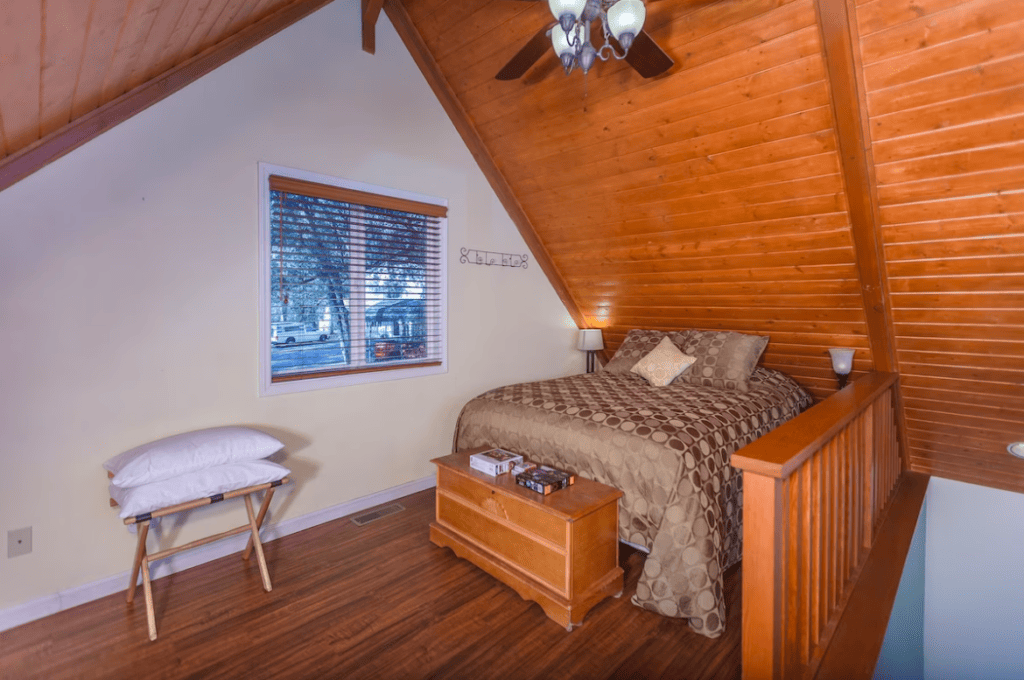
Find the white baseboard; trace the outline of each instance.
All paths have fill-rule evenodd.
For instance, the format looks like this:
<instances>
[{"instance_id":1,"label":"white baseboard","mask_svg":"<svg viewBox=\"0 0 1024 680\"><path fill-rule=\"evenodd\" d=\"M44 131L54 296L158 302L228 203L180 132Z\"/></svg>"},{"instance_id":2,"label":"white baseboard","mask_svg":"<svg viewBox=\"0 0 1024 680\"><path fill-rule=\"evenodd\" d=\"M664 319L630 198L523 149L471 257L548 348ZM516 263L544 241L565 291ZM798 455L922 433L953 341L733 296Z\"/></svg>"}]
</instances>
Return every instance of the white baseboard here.
<instances>
[{"instance_id":1,"label":"white baseboard","mask_svg":"<svg viewBox=\"0 0 1024 680\"><path fill-rule=\"evenodd\" d=\"M0 632L126 589L129 572L125 571L112 576L65 590L18 605L0 611ZM266 542L316 526L436 486L436 476L429 476L298 517L285 520L273 526L265 526L261 532L261 539ZM249 538L245 533L163 559L152 568L152 578L157 578L188 569L241 551Z\"/></svg>"}]
</instances>

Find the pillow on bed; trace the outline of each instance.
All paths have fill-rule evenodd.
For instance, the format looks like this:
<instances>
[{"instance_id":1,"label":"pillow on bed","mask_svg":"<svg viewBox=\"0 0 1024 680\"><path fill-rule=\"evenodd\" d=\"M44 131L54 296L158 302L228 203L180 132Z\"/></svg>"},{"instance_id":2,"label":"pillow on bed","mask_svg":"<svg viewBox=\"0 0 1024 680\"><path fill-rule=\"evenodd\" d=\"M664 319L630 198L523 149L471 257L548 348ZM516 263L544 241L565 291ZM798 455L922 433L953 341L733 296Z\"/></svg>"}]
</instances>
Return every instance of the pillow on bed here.
<instances>
[{"instance_id":1,"label":"pillow on bed","mask_svg":"<svg viewBox=\"0 0 1024 680\"><path fill-rule=\"evenodd\" d=\"M691 330L682 349L687 354L695 357L695 363L680 379L690 384L735 390L746 393L749 389L749 379L769 340L767 336L748 335L727 331L705 331Z\"/></svg>"},{"instance_id":2,"label":"pillow on bed","mask_svg":"<svg viewBox=\"0 0 1024 680\"><path fill-rule=\"evenodd\" d=\"M662 387L667 386L695 362L695 357L684 355L667 335L660 342L655 349L642 358L632 367L631 372L639 375L646 379L651 386Z\"/></svg>"},{"instance_id":3,"label":"pillow on bed","mask_svg":"<svg viewBox=\"0 0 1024 680\"><path fill-rule=\"evenodd\" d=\"M614 373L629 373L637 362L656 348L663 338L669 337L677 347L682 347L689 331L669 332L655 330L631 329L611 360L603 367L603 371Z\"/></svg>"},{"instance_id":4,"label":"pillow on bed","mask_svg":"<svg viewBox=\"0 0 1024 680\"><path fill-rule=\"evenodd\" d=\"M120 518L126 518L213 495L282 479L290 473L288 469L273 462L262 460L254 460L217 466L185 474L166 480L129 488L125 488L110 484L109 489L111 496L120 506Z\"/></svg>"},{"instance_id":5,"label":"pillow on bed","mask_svg":"<svg viewBox=\"0 0 1024 680\"><path fill-rule=\"evenodd\" d=\"M224 464L262 459L280 450L284 446L279 440L260 431L245 427L225 426L183 433L145 444L120 454L104 463L104 468L114 474L112 482L116 486L128 488L165 480L207 468Z\"/></svg>"}]
</instances>

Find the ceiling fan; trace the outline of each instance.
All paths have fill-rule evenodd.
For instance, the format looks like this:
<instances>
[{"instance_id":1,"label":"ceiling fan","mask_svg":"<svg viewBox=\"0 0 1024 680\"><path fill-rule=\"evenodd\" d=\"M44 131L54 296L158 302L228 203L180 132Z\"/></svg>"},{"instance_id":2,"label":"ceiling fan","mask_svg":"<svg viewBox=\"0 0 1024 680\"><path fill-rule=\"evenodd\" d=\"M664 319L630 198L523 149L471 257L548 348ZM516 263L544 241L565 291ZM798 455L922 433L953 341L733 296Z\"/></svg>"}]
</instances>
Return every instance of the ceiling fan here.
<instances>
[{"instance_id":1,"label":"ceiling fan","mask_svg":"<svg viewBox=\"0 0 1024 680\"><path fill-rule=\"evenodd\" d=\"M646 79L666 72L675 62L641 29L647 12L642 0L547 0L552 13L557 21L542 28L496 75L496 80L513 80L519 78L553 47L567 74L578 67L586 74L596 59L606 60L610 58L623 59ZM594 21L599 21L604 44L594 45L591 39L591 28ZM534 2L543 0L525 0Z\"/></svg>"}]
</instances>

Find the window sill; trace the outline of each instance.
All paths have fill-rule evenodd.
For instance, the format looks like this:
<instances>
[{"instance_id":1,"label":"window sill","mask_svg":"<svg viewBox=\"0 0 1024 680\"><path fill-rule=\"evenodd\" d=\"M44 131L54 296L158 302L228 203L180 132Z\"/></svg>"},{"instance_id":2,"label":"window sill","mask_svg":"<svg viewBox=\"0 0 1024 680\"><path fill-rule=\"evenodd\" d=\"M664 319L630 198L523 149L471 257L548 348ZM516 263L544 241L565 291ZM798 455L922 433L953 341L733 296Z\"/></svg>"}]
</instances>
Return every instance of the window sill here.
<instances>
[{"instance_id":1,"label":"window sill","mask_svg":"<svg viewBox=\"0 0 1024 680\"><path fill-rule=\"evenodd\" d=\"M261 384L260 397L335 388L354 385L382 382L435 375L447 373L447 366L445 362L432 362L428 364L419 363L405 367L390 368L378 367L350 370L320 377L291 377Z\"/></svg>"}]
</instances>

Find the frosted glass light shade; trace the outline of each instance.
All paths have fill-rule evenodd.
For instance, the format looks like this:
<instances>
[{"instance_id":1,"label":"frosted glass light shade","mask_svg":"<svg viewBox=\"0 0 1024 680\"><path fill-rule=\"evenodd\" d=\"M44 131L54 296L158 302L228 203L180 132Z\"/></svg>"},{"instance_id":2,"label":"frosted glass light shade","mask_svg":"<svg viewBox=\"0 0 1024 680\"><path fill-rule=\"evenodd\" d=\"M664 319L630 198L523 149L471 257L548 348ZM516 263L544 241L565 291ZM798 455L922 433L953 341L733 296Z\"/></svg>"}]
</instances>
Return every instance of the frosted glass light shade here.
<instances>
[{"instance_id":1,"label":"frosted glass light shade","mask_svg":"<svg viewBox=\"0 0 1024 680\"><path fill-rule=\"evenodd\" d=\"M635 38L643 28L646 12L645 6L642 0L620 0L608 9L607 14L609 28L616 40L620 40L622 35L628 33Z\"/></svg>"},{"instance_id":2,"label":"frosted glass light shade","mask_svg":"<svg viewBox=\"0 0 1024 680\"><path fill-rule=\"evenodd\" d=\"M855 349L849 348L828 348L831 355L833 368L836 374L841 375L848 375L852 369L852 365Z\"/></svg>"},{"instance_id":3,"label":"frosted glass light shade","mask_svg":"<svg viewBox=\"0 0 1024 680\"><path fill-rule=\"evenodd\" d=\"M551 39L553 47L560 60L565 54L569 54L575 56L575 46L571 44L568 36L561 26L557 25L552 28L551 35Z\"/></svg>"},{"instance_id":4,"label":"frosted glass light shade","mask_svg":"<svg viewBox=\"0 0 1024 680\"><path fill-rule=\"evenodd\" d=\"M587 0L548 0L549 8L555 19L561 21L562 17L567 14L572 15L574 21L582 16L584 9L586 8Z\"/></svg>"},{"instance_id":5,"label":"frosted glass light shade","mask_svg":"<svg viewBox=\"0 0 1024 680\"><path fill-rule=\"evenodd\" d=\"M593 351L604 349L602 331L599 329L580 329L578 337L578 342L577 349L585 351Z\"/></svg>"}]
</instances>

